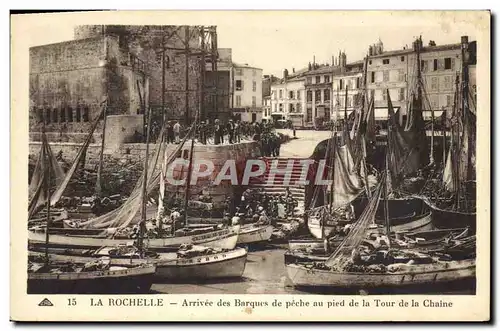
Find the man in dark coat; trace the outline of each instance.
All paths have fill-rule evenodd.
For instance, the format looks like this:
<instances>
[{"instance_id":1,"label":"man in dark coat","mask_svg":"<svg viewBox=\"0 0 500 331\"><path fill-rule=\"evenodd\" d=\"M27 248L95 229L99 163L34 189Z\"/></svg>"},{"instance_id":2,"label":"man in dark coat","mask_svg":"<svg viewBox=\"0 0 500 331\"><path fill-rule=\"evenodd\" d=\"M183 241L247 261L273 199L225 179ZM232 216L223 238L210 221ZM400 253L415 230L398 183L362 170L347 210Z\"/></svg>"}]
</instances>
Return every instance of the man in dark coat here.
<instances>
[{"instance_id":1,"label":"man in dark coat","mask_svg":"<svg viewBox=\"0 0 500 331\"><path fill-rule=\"evenodd\" d=\"M167 144L173 143L174 141L174 134L173 127L171 121L167 121L166 126L166 136Z\"/></svg>"},{"instance_id":2,"label":"man in dark coat","mask_svg":"<svg viewBox=\"0 0 500 331\"><path fill-rule=\"evenodd\" d=\"M221 143L221 138L222 138L220 133L221 129L221 127L219 119L215 119L214 130L214 143L217 145Z\"/></svg>"},{"instance_id":3,"label":"man in dark coat","mask_svg":"<svg viewBox=\"0 0 500 331\"><path fill-rule=\"evenodd\" d=\"M234 133L235 135L235 126L232 119L230 119L228 123L227 128L229 135L229 143L231 144L235 143L234 137L235 139Z\"/></svg>"}]
</instances>

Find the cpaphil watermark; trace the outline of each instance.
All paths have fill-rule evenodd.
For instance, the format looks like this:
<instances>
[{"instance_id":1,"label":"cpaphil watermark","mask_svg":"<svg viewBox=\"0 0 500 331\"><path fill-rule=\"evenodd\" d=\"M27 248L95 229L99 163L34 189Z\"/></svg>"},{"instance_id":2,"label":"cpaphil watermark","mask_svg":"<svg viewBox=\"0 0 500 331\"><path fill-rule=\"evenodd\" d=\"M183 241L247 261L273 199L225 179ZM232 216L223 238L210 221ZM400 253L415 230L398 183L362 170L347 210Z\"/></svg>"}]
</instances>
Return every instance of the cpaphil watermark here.
<instances>
[{"instance_id":1,"label":"cpaphil watermark","mask_svg":"<svg viewBox=\"0 0 500 331\"><path fill-rule=\"evenodd\" d=\"M218 185L222 182L229 182L233 185L241 185L245 186L256 182L267 185L273 185L277 184L286 186L293 185L308 185L312 182L316 185L331 185L331 179L325 178L326 159L319 160L316 165L314 159L275 159L267 163L262 159L249 159L242 163L237 163L236 160L227 159L221 167L215 167L213 160L195 160L191 168L190 185L196 185L200 182L210 180L214 185ZM164 178L167 183L174 186L182 185L186 185L187 175L189 167L189 160L182 158L177 158L168 166ZM314 164L316 169L312 168Z\"/></svg>"}]
</instances>

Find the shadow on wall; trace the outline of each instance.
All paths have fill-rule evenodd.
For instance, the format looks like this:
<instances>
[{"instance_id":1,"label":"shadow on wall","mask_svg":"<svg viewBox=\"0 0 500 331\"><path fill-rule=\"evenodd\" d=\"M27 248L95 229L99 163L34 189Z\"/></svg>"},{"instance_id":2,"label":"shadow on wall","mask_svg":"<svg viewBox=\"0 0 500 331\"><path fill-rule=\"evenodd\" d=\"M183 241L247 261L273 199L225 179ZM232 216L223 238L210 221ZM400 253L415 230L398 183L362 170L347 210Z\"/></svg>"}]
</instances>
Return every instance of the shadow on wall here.
<instances>
[{"instance_id":1,"label":"shadow on wall","mask_svg":"<svg viewBox=\"0 0 500 331\"><path fill-rule=\"evenodd\" d=\"M108 114L125 114L129 113L130 105L130 90L126 80L121 74L117 63L117 59L113 58L108 62L107 67L107 85L109 106L109 110Z\"/></svg>"}]
</instances>

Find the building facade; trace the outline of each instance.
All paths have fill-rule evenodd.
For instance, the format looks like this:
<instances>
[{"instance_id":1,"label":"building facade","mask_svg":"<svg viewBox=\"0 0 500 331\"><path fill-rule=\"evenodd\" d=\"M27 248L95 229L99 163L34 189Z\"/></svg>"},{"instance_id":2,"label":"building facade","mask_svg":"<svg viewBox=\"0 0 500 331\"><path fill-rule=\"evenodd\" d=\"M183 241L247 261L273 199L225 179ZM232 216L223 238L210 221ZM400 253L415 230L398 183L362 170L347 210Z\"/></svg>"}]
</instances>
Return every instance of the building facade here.
<instances>
[{"instance_id":1,"label":"building facade","mask_svg":"<svg viewBox=\"0 0 500 331\"><path fill-rule=\"evenodd\" d=\"M475 65L475 42L469 43L468 38L463 36L462 43L437 45L431 40L426 47L420 38L413 42L412 47L406 47L400 50L390 51L383 51L383 42L370 46L368 55L367 84L370 96L374 97L377 118L387 118L387 103L386 90L388 89L395 110L401 109L400 116L406 116L412 95L417 93L417 75L418 71L417 56L420 59L420 68L423 84L423 111L424 119L430 119L433 111L435 117L440 116L443 110L452 110L457 76L461 85L462 67L462 44L467 45L469 50L467 64L471 66ZM469 70L469 81L475 81L475 70ZM417 47L419 51L417 55Z\"/></svg>"},{"instance_id":2,"label":"building facade","mask_svg":"<svg viewBox=\"0 0 500 331\"><path fill-rule=\"evenodd\" d=\"M300 127L304 126L305 100L305 89L303 72L288 74L288 70L285 69L284 74L284 78L271 86L271 116L274 121L291 121L293 126Z\"/></svg>"},{"instance_id":3,"label":"building facade","mask_svg":"<svg viewBox=\"0 0 500 331\"><path fill-rule=\"evenodd\" d=\"M263 99L263 112L262 119L268 121L270 120L271 116L271 97L270 95L268 96L264 96Z\"/></svg>"},{"instance_id":4,"label":"building facade","mask_svg":"<svg viewBox=\"0 0 500 331\"><path fill-rule=\"evenodd\" d=\"M233 62L232 66L233 78L233 84L232 89L233 93L232 102L232 107L233 117L242 121L249 122L262 121L262 69L250 66L246 64L238 64Z\"/></svg>"},{"instance_id":5,"label":"building facade","mask_svg":"<svg viewBox=\"0 0 500 331\"><path fill-rule=\"evenodd\" d=\"M355 108L359 108L361 105L362 96L364 92L363 75L364 61L359 61L348 64L346 63L344 67L336 68L333 74L332 85L332 105L333 105L331 117L333 121L339 120L344 118L346 111L348 116L350 115Z\"/></svg>"},{"instance_id":6,"label":"building facade","mask_svg":"<svg viewBox=\"0 0 500 331\"><path fill-rule=\"evenodd\" d=\"M369 98L373 98L374 102L376 120L387 120L387 90L389 90L391 101L395 111L401 110L400 114L406 114L407 110L408 90L409 86L408 75L411 59L409 59L412 49L406 49L385 52L383 48L383 44L379 39L378 43L369 47L368 57L367 76L366 80Z\"/></svg>"},{"instance_id":7,"label":"building facade","mask_svg":"<svg viewBox=\"0 0 500 331\"><path fill-rule=\"evenodd\" d=\"M75 39L99 36L115 36L118 40L121 49L135 56L145 63L145 72L149 79L149 105L155 115L161 117L164 111L167 119L190 123L194 118L199 108L199 94L202 76L200 51L202 47L201 42L201 28L197 26L188 26L158 25L153 26L143 25L85 25L75 27L74 35Z\"/></svg>"},{"instance_id":8,"label":"building facade","mask_svg":"<svg viewBox=\"0 0 500 331\"><path fill-rule=\"evenodd\" d=\"M107 101L109 115L138 115L141 119L144 108L149 106L149 78L146 73L145 63L121 47L118 38L112 35L100 35L94 37L34 47L30 48L30 94L30 129L31 139L38 140L43 125L51 141L81 141L89 131L92 123L100 114L103 102ZM142 120L135 129L142 131ZM100 133L100 126L95 133Z\"/></svg>"},{"instance_id":9,"label":"building facade","mask_svg":"<svg viewBox=\"0 0 500 331\"><path fill-rule=\"evenodd\" d=\"M304 126L314 127L324 122L327 122L331 120L331 112L333 108L332 101L332 78L336 68L333 66L326 65L322 66L313 66L312 70L307 72L305 75L306 110L305 113Z\"/></svg>"}]
</instances>

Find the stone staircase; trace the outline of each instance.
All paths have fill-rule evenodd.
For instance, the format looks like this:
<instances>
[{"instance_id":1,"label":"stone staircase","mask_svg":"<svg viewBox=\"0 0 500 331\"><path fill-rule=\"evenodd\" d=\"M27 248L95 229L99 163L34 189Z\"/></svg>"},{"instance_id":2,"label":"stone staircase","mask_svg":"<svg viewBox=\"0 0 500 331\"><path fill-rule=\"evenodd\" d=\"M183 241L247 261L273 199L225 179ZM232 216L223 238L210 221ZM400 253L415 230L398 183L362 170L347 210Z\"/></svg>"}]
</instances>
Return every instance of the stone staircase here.
<instances>
[{"instance_id":1,"label":"stone staircase","mask_svg":"<svg viewBox=\"0 0 500 331\"><path fill-rule=\"evenodd\" d=\"M265 193L273 195L286 195L286 188L289 188L293 196L298 201L298 210L304 210L305 192L305 184L300 182L300 178L302 171L301 160L306 160L306 158L262 157L261 160L265 161L266 167L264 174L258 177L252 177L249 182L249 188L259 189L262 188ZM273 162L277 162L277 169L286 169L286 171L286 172L275 173L273 181L270 177L270 170ZM287 169L288 162L293 161L293 166ZM284 181L287 175L291 176L288 183Z\"/></svg>"}]
</instances>

